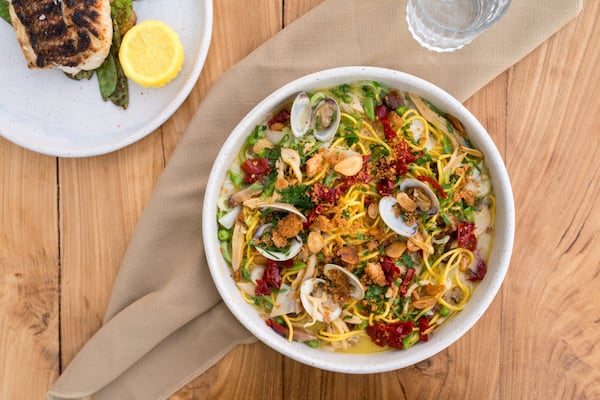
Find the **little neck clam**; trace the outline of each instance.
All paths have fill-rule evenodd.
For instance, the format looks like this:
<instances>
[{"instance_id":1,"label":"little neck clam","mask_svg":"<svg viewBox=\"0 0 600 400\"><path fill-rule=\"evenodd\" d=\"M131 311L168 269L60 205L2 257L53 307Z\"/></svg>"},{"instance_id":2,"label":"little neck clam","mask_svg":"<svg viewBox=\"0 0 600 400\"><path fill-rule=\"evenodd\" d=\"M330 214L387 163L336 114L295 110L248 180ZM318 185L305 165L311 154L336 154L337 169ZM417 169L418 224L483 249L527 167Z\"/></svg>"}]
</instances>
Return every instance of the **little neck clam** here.
<instances>
[{"instance_id":1,"label":"little neck clam","mask_svg":"<svg viewBox=\"0 0 600 400\"><path fill-rule=\"evenodd\" d=\"M435 215L440 209L439 201L436 195L427 185L420 181L413 179L404 179L399 186L399 192L394 196L386 196L380 199L379 204L379 213L384 223L394 231L399 234L406 237L413 237L417 232L418 228L418 224L416 220L405 217L406 213L422 212L428 215Z\"/></svg>"},{"instance_id":2,"label":"little neck clam","mask_svg":"<svg viewBox=\"0 0 600 400\"><path fill-rule=\"evenodd\" d=\"M301 223L297 233L291 235L288 239L287 246L276 248L272 248L268 249L260 245L255 246L256 250L262 255L268 259L276 261L286 261L296 256L301 251L303 244L301 237L297 234L301 230L302 226ZM284 203L273 203L267 204L258 207L262 210L268 209L283 212L297 216L300 222L304 224L307 220L305 216L297 209L292 205ZM253 236L254 240L259 240L262 236L268 232L272 232L275 227L274 223L267 223L257 228Z\"/></svg>"},{"instance_id":3,"label":"little neck clam","mask_svg":"<svg viewBox=\"0 0 600 400\"><path fill-rule=\"evenodd\" d=\"M317 99L316 93L311 100L306 92L301 92L296 97L291 107L290 118L291 130L295 137L304 137L312 127L315 138L323 142L332 139L340 125L341 115L339 104L333 98L322 96L318 96L320 98L313 107L312 103Z\"/></svg>"},{"instance_id":4,"label":"little neck clam","mask_svg":"<svg viewBox=\"0 0 600 400\"><path fill-rule=\"evenodd\" d=\"M347 295L357 300L364 298L364 288L357 277L346 269L336 264L326 264L324 267L324 274L326 279L320 278L311 278L304 280L300 287L300 300L306 312L310 315L313 320L308 326L318 321L325 322L330 322L338 318L342 312L342 306L335 300L333 295L327 291L327 280L330 276L333 279L339 279L344 276L347 282L336 282L336 288L347 286L348 290Z\"/></svg>"}]
</instances>

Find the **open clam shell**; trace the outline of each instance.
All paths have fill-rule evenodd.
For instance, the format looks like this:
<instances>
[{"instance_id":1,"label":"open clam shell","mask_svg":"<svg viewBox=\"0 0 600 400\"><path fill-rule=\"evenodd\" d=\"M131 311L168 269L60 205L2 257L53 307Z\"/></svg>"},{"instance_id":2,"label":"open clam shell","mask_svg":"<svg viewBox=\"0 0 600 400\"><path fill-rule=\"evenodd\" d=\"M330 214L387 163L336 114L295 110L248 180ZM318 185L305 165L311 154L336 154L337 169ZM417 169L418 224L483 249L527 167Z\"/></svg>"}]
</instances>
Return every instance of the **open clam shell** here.
<instances>
[{"instance_id":1,"label":"open clam shell","mask_svg":"<svg viewBox=\"0 0 600 400\"><path fill-rule=\"evenodd\" d=\"M384 223L397 233L406 237L412 237L417 233L418 227L418 222L407 223L401 215L399 215L397 208L400 208L397 198L390 196L384 196L379 203L379 213ZM418 210L434 216L440 209L439 201L436 195L427 185L420 181L413 179L404 179L399 186L400 191L404 192L414 188L420 189L427 198L422 200L427 202L429 208L425 209L419 207L420 199L416 202Z\"/></svg>"},{"instance_id":2,"label":"open clam shell","mask_svg":"<svg viewBox=\"0 0 600 400\"><path fill-rule=\"evenodd\" d=\"M295 137L303 137L312 128L316 139L323 142L328 141L334 136L339 126L341 118L341 113L339 105L335 99L327 97L321 100L313 107L311 107L311 100L306 92L300 92L293 101L290 113L290 123L292 132Z\"/></svg>"},{"instance_id":3,"label":"open clam shell","mask_svg":"<svg viewBox=\"0 0 600 400\"><path fill-rule=\"evenodd\" d=\"M300 291L300 300L306 312L316 321L330 322L336 319L341 315L342 311L341 307L332 300L331 297L326 294L323 287L326 282L324 279L318 278L311 278L306 280L301 284Z\"/></svg>"},{"instance_id":4,"label":"open clam shell","mask_svg":"<svg viewBox=\"0 0 600 400\"><path fill-rule=\"evenodd\" d=\"M339 105L333 98L326 98L319 102L313 111L313 118L312 116L315 137L321 141L329 141L335 134L340 124L341 116Z\"/></svg>"},{"instance_id":5,"label":"open clam shell","mask_svg":"<svg viewBox=\"0 0 600 400\"><path fill-rule=\"evenodd\" d=\"M278 211L282 211L296 214L298 216L301 218L302 222L306 222L307 220L306 216L295 207L293 205L285 203L281 203L275 202L277 203L272 203L260 205L259 208L261 210L270 208Z\"/></svg>"},{"instance_id":6,"label":"open clam shell","mask_svg":"<svg viewBox=\"0 0 600 400\"><path fill-rule=\"evenodd\" d=\"M300 92L296 97L291 107L290 118L291 130L295 137L301 137L305 135L310 128L312 119L312 110L310 104L310 100L308 96L305 92Z\"/></svg>"},{"instance_id":7,"label":"open clam shell","mask_svg":"<svg viewBox=\"0 0 600 400\"><path fill-rule=\"evenodd\" d=\"M278 261L285 261L290 259L296 256L301 250L303 243L302 239L298 236L290 239L288 248L282 251L268 250L263 247L259 245L255 245L255 249L262 255L266 258L271 260ZM270 223L261 226L257 229L254 235L254 238L258 239L265 233L271 229L272 229L274 225Z\"/></svg>"},{"instance_id":8,"label":"open clam shell","mask_svg":"<svg viewBox=\"0 0 600 400\"><path fill-rule=\"evenodd\" d=\"M415 235L419 226L416 222L412 224L407 224L401 216L397 216L395 208L398 207L398 201L393 196L387 196L380 199L379 204L379 213L385 224L397 233L405 237L411 237Z\"/></svg>"},{"instance_id":9,"label":"open clam shell","mask_svg":"<svg viewBox=\"0 0 600 400\"><path fill-rule=\"evenodd\" d=\"M350 295L353 299L360 300L364 298L365 292L364 288L360 281L356 276L346 269L336 264L326 264L324 267L325 274L326 273L331 270L337 270L343 273L348 279L350 285L353 289Z\"/></svg>"},{"instance_id":10,"label":"open clam shell","mask_svg":"<svg viewBox=\"0 0 600 400\"><path fill-rule=\"evenodd\" d=\"M406 191L411 188L418 188L422 190L425 194L431 203L431 207L427 210L421 210L430 215L434 215L439 211L440 207L439 200L435 193L431 189L428 185L418 180L414 179L405 179L401 182L399 187L401 191Z\"/></svg>"}]
</instances>

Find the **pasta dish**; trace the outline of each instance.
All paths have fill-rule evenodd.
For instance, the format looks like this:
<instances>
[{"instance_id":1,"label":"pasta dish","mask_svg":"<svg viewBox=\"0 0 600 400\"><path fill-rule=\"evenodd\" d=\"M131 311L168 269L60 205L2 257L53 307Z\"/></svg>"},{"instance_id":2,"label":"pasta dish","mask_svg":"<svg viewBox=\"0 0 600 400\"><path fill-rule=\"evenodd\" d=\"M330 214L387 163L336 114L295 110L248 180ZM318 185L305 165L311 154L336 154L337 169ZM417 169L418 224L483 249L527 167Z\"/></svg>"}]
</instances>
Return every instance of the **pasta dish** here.
<instances>
[{"instance_id":1,"label":"pasta dish","mask_svg":"<svg viewBox=\"0 0 600 400\"><path fill-rule=\"evenodd\" d=\"M487 274L486 264L492 244L495 212L495 199L482 153L473 146L463 125L458 119L413 93L403 92L373 81L359 81L310 92L301 92L249 132L242 149L228 171L217 201L218 236L223 257L231 268L232 277L245 301L255 306L265 323L287 340L303 342L312 347L335 351L368 352L409 348L419 342L426 342L431 334L465 307L477 285Z\"/></svg>"}]
</instances>

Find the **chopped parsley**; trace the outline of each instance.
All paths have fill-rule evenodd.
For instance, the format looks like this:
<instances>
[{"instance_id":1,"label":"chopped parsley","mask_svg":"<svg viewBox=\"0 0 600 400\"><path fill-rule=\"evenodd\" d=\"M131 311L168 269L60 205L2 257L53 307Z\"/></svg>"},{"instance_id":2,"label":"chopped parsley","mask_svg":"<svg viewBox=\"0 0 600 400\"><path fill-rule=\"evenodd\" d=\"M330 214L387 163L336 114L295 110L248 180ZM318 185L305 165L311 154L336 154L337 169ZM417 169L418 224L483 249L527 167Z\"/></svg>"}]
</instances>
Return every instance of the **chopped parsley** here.
<instances>
[{"instance_id":1,"label":"chopped parsley","mask_svg":"<svg viewBox=\"0 0 600 400\"><path fill-rule=\"evenodd\" d=\"M304 184L300 184L298 185L292 185L287 188L278 191L281 195L281 202L291 204L301 209L312 210L314 206L308 194L308 186Z\"/></svg>"}]
</instances>

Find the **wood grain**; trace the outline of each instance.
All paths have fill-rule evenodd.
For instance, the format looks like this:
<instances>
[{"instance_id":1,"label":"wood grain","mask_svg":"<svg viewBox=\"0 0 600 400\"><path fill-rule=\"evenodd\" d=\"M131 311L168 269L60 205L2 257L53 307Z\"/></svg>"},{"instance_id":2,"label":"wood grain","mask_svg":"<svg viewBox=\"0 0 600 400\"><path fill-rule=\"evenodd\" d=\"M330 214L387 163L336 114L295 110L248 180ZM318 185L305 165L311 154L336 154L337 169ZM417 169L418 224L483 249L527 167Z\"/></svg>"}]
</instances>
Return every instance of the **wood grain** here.
<instances>
[{"instance_id":1,"label":"wood grain","mask_svg":"<svg viewBox=\"0 0 600 400\"><path fill-rule=\"evenodd\" d=\"M600 33L597 22L600 11L599 2L586 2L583 14L510 71L508 90L507 163L517 203L517 227L515 252L506 283L511 297L505 297L504 332L502 365L508 366L501 376L502 395L506 398L522 397L523 382L527 382L526 394L541 397L592 399L600 397L600 312L598 305L600 262L600 162L598 156L600 149L600 119L596 116L598 108L597 94L600 89L600 48L596 39Z\"/></svg>"},{"instance_id":2,"label":"wood grain","mask_svg":"<svg viewBox=\"0 0 600 400\"><path fill-rule=\"evenodd\" d=\"M59 356L58 329L59 325L58 228L56 185L56 162L54 158L33 153L0 139L0 231L0 356L0 399L32 399L45 397L45 389L57 378L59 371Z\"/></svg>"},{"instance_id":3,"label":"wood grain","mask_svg":"<svg viewBox=\"0 0 600 400\"><path fill-rule=\"evenodd\" d=\"M113 283L128 242L164 164L160 132L155 132L144 139L120 151L102 156L79 159L59 159L59 174L61 274L61 360L63 366L67 365L82 346L101 326Z\"/></svg>"},{"instance_id":4,"label":"wood grain","mask_svg":"<svg viewBox=\"0 0 600 400\"><path fill-rule=\"evenodd\" d=\"M587 1L581 15L508 71L499 76L465 103L490 133L508 165L517 207L517 237L508 276L492 306L467 334L448 349L412 367L388 373L365 375L346 375L317 370L287 359L260 343L239 347L172 396L171 400L214 399L456 399L600 399L600 309L597 305L600 291L600 127L600 40L600 2ZM112 154L84 159L61 159L35 154L0 138L0 400L40 399L58 375L101 324L115 276L135 226L164 167L168 161L195 110L213 83L230 67L323 0L259 0L243 3L237 0L214 0L214 28L210 51L198 84L176 114L147 138Z\"/></svg>"}]
</instances>

